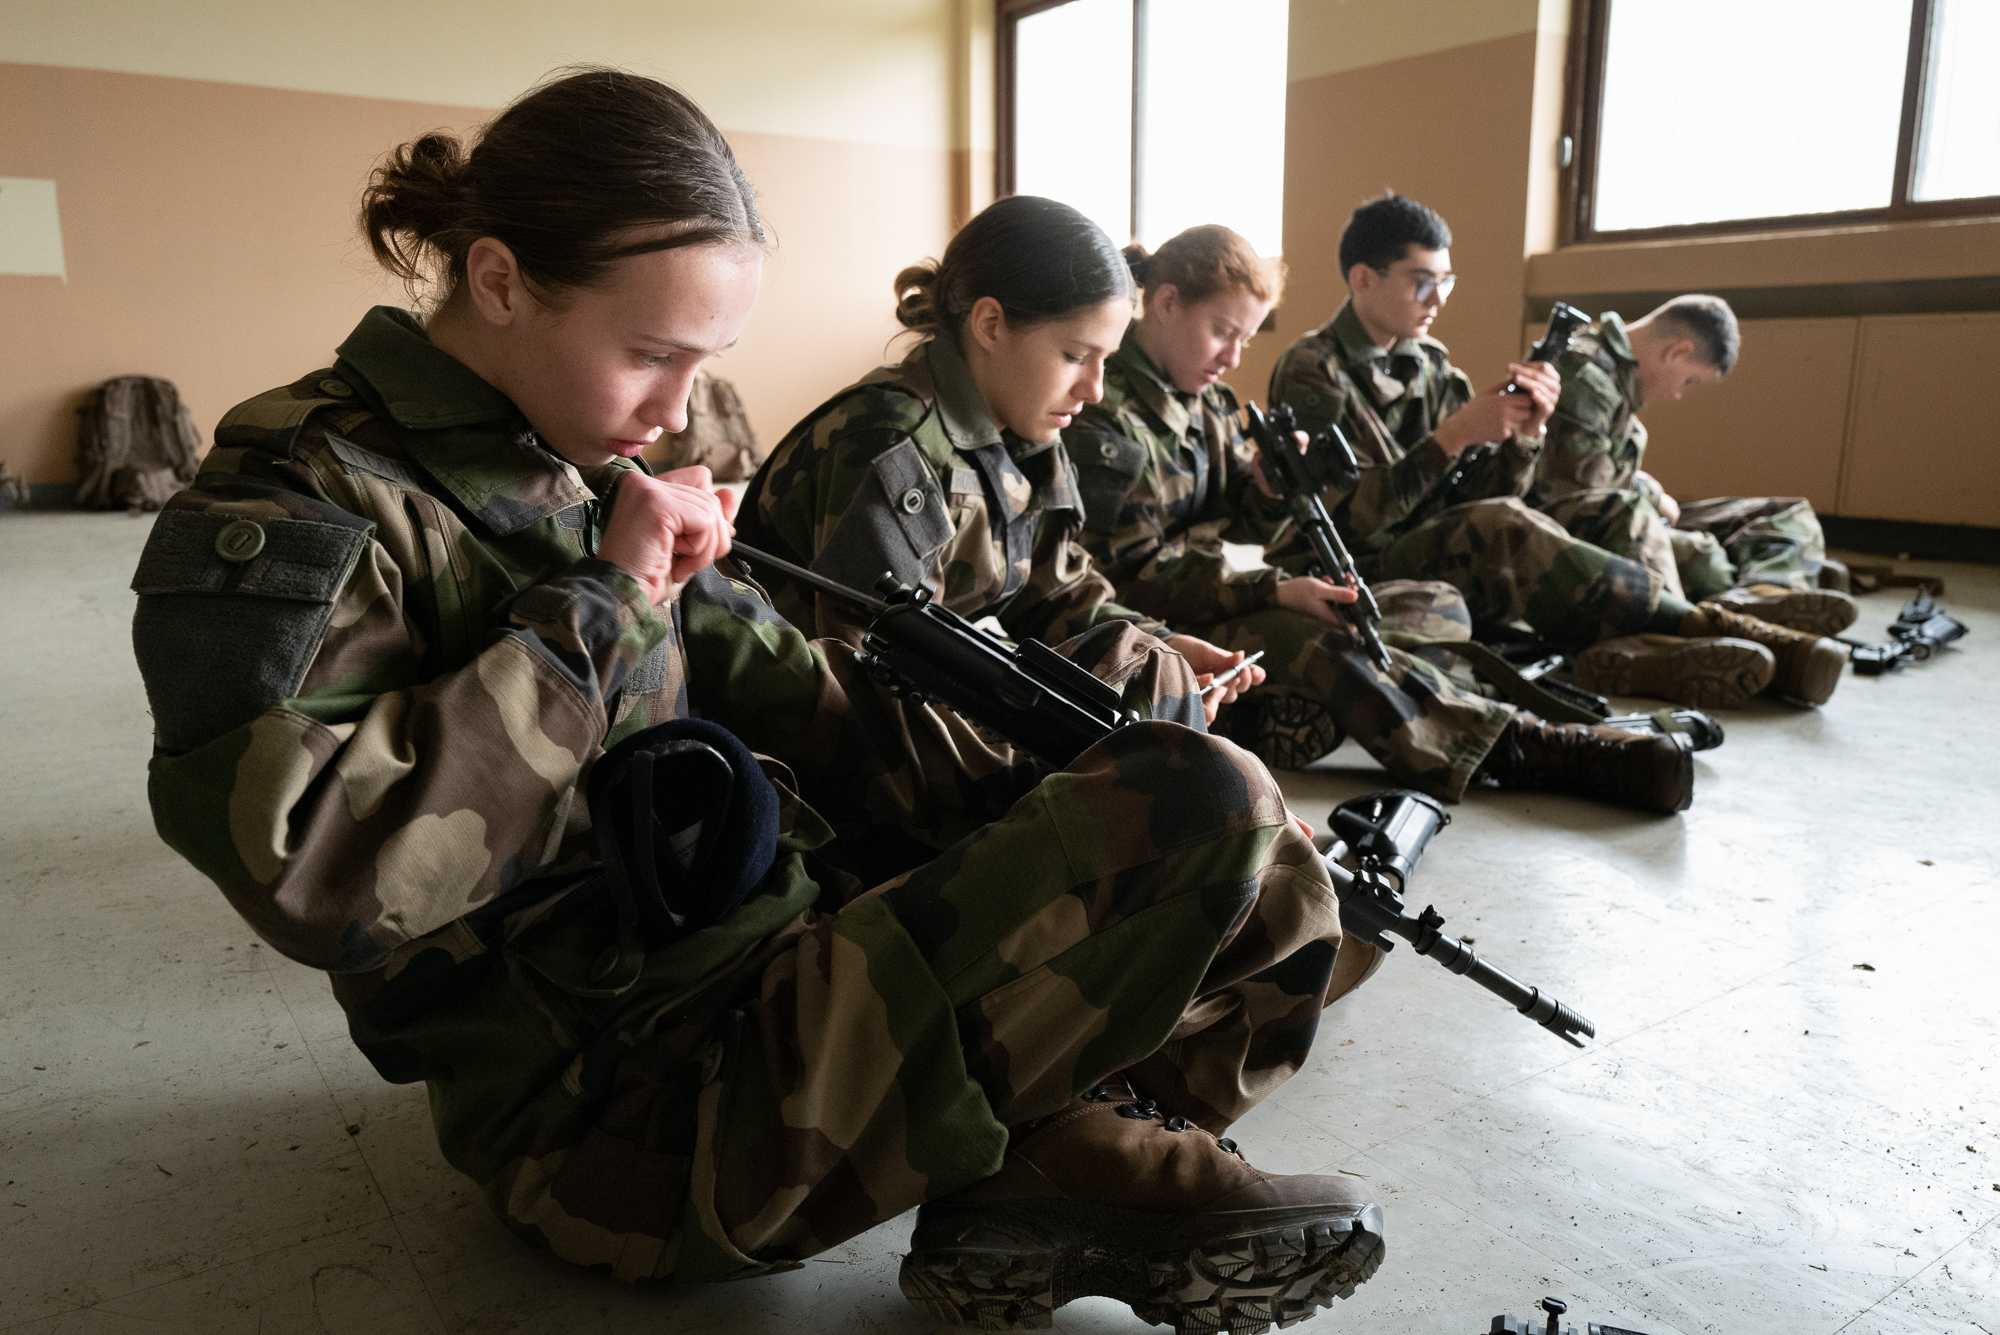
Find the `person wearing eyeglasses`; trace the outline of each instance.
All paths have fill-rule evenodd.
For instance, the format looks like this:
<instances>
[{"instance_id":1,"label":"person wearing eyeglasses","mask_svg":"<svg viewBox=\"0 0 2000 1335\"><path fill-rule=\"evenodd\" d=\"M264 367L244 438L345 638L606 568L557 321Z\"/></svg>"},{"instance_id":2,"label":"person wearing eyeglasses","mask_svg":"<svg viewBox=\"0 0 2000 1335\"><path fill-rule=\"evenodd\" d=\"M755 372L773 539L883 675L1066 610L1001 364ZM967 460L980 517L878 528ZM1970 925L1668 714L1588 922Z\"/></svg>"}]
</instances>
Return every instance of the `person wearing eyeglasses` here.
<instances>
[{"instance_id":1,"label":"person wearing eyeglasses","mask_svg":"<svg viewBox=\"0 0 2000 1335\"><path fill-rule=\"evenodd\" d=\"M1183 230L1150 255L1134 244L1125 253L1143 297L1142 311L1105 364L1103 398L1084 407L1062 436L1076 465L1085 509L1083 541L1123 603L1230 650L1260 652L1267 679L1219 713L1215 727L1278 768L1304 768L1352 737L1397 781L1454 803L1475 783L1560 791L1667 813L1685 808L1692 798L1693 766L1686 738L1551 723L1456 687L1431 664L1391 646L1387 668L1377 668L1336 605L1354 601L1354 592L1325 579L1264 568L1232 569L1224 543L1267 543L1290 523L1287 510L1264 491L1235 395L1221 380L1282 295L1282 266L1260 258L1243 236L1213 224ZM1397 581L1374 589L1388 615L1381 627L1454 640L1468 635L1464 600L1448 583Z\"/></svg>"},{"instance_id":2,"label":"person wearing eyeglasses","mask_svg":"<svg viewBox=\"0 0 2000 1335\"><path fill-rule=\"evenodd\" d=\"M1514 635L1525 629L1556 648L1575 653L1601 641L1648 633L1702 641L1694 649L1660 659L1644 676L1643 693L1705 708L1733 706L1766 689L1794 702L1816 705L1830 697L1846 661L1838 644L1711 603L1694 604L1662 585L1643 563L1581 540L1525 503L1548 422L1560 398L1561 377L1546 363L1511 363L1506 378L1479 392L1429 332L1455 285L1448 224L1422 203L1391 193L1358 207L1342 233L1338 257L1351 294L1330 322L1291 344L1273 369L1269 398L1292 407L1300 427L1313 434L1336 424L1351 442L1362 469L1354 488L1326 493L1325 501L1369 579L1444 579L1462 591L1480 635ZM1294 535L1266 552L1272 565L1301 570L1311 561L1307 547Z\"/></svg>"}]
</instances>

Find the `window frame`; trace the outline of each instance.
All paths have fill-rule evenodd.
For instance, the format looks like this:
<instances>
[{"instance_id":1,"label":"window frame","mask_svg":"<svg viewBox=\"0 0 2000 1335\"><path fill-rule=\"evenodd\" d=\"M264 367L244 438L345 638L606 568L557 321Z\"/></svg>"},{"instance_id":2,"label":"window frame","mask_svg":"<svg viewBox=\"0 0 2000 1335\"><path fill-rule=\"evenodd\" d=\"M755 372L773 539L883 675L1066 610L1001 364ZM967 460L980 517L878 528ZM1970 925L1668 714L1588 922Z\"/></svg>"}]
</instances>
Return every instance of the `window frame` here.
<instances>
[{"instance_id":1,"label":"window frame","mask_svg":"<svg viewBox=\"0 0 2000 1335\"><path fill-rule=\"evenodd\" d=\"M1595 228L1593 219L1611 0L1572 0L1563 131L1571 146L1570 162L1560 170L1563 245L1698 237L2000 214L2000 195L1929 201L1912 200L1916 139L1926 79L1935 0L1911 0L1911 20L1891 200L1885 207L1604 231Z\"/></svg>"},{"instance_id":2,"label":"window frame","mask_svg":"<svg viewBox=\"0 0 2000 1335\"><path fill-rule=\"evenodd\" d=\"M1015 89L1017 24L1021 19L1069 4L1073 0L996 0L995 74L996 85L995 199L1015 194ZM1133 0L1133 44L1129 57L1132 68L1132 130L1130 146L1130 193L1126 236L1121 245L1136 238L1140 201L1143 136L1141 112L1145 93L1143 52L1145 39L1146 0Z\"/></svg>"}]
</instances>

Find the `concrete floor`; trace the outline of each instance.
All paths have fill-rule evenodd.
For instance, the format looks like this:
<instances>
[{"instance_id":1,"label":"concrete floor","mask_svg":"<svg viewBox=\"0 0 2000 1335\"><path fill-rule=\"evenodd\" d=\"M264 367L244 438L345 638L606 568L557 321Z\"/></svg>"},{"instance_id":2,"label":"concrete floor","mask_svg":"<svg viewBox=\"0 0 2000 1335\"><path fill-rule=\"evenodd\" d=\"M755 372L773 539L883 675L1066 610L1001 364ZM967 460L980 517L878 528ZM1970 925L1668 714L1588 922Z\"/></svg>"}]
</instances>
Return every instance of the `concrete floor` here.
<instances>
[{"instance_id":1,"label":"concrete floor","mask_svg":"<svg viewBox=\"0 0 2000 1335\"><path fill-rule=\"evenodd\" d=\"M1647 817L1570 799L1479 794L1432 846L1417 887L1490 957L1593 1017L1600 1039L1581 1054L1406 949L1327 1019L1313 1065L1237 1131L1254 1163L1278 1171L1348 1171L1371 1181L1387 1211L1390 1257L1377 1278L1308 1328L1472 1335L1550 1292L1567 1297L1574 1317L1662 1334L2000 1332L2000 997L1993 757L2000 752L2000 570L1953 566L1947 606L1974 629L1965 649L1888 679L1849 679L1820 711L1761 705L1728 715L1729 744L1699 758L1696 806L1680 818ZM150 726L129 649L130 577L147 525L122 515L0 518L0 1331L64 1332L850 1332L891 1335L928 1329L894 1289L904 1220L877 1230L785 1277L702 1290L639 1292L568 1268L513 1241L434 1151L421 1088L385 1086L351 1049L323 978L260 947L215 891L154 838L143 789ZM1317 817L1380 777L1351 747L1285 785L1299 811ZM1061 1331L1143 1330L1124 1307L1093 1299L1057 1313ZM1902 595L1867 597L1861 630L1878 635Z\"/></svg>"}]
</instances>

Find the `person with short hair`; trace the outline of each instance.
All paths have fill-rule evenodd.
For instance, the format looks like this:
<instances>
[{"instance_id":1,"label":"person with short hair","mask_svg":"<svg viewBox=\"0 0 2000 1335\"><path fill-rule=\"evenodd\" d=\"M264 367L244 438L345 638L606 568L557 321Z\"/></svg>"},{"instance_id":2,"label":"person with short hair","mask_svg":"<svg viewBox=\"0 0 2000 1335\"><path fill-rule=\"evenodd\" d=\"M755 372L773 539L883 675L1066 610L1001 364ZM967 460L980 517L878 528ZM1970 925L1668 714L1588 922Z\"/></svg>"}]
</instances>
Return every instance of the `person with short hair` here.
<instances>
[{"instance_id":1,"label":"person with short hair","mask_svg":"<svg viewBox=\"0 0 2000 1335\"><path fill-rule=\"evenodd\" d=\"M1077 468L1085 511L1083 540L1123 601L1230 650L1262 652L1266 679L1220 713L1216 725L1275 767L1302 768L1353 736L1398 782L1456 803L1474 782L1555 790L1661 811L1682 810L1692 798L1693 767L1686 738L1550 723L1459 688L1430 663L1392 645L1386 670L1369 657L1340 608L1356 599L1353 590L1317 576L1293 576L1274 568L1231 569L1224 543L1267 544L1287 529L1290 512L1267 492L1233 392L1221 380L1282 295L1282 269L1225 226L1201 226L1177 234L1149 256L1139 245L1125 251L1143 295L1142 311L1105 367L1104 398L1085 407L1062 435ZM1448 583L1395 581L1373 588L1386 614L1380 629L1460 642L1470 634L1463 598Z\"/></svg>"},{"instance_id":2,"label":"person with short hair","mask_svg":"<svg viewBox=\"0 0 2000 1335\"><path fill-rule=\"evenodd\" d=\"M1576 653L1600 641L1651 632L1699 642L1649 673L1647 681L1669 699L1704 707L1733 705L1766 688L1798 703L1821 704L1836 688L1847 657L1838 645L1713 603L1696 604L1662 586L1639 560L1584 542L1526 503L1547 422L1561 393L1555 368L1539 363L1512 363L1505 379L1478 393L1428 331L1454 286L1448 225L1421 203L1392 193L1359 206L1343 232L1339 253L1350 296L1330 322L1291 344L1273 370L1269 397L1290 406L1310 433L1335 424L1348 436L1362 468L1356 487L1343 494L1329 489L1325 502L1371 577L1448 580L1462 591L1481 635L1532 634L1560 649ZM1267 554L1272 563L1296 567L1306 555L1295 538Z\"/></svg>"},{"instance_id":3,"label":"person with short hair","mask_svg":"<svg viewBox=\"0 0 2000 1335\"><path fill-rule=\"evenodd\" d=\"M1206 1106L1237 1116L1299 1068L1326 1005L1365 974L1375 952L1343 941L1332 878L1262 764L1203 728L1188 664L1142 628L1108 619L1065 648L1117 690L1136 718L1054 773L948 711L893 696L839 640L808 641L729 560L732 508L699 467L652 477L635 462L648 443L682 426L696 368L736 339L758 291L767 239L752 189L718 128L679 92L648 78L597 68L553 80L503 110L469 149L441 133L402 146L373 175L362 214L375 254L402 277L436 279L429 315L377 306L342 342L333 363L231 409L195 481L161 512L136 572L135 650L156 727L148 789L157 828L273 946L330 976L355 1044L388 1081L425 1083L438 1146L518 1238L629 1282L770 1275L923 1204L905 1292L935 1318L972 1326L1103 1292L1190 1331L1299 1320L1369 1277L1382 1260L1381 1210L1354 1178L1270 1175L1118 1074L1166 1046L1205 1073ZM1064 353L1030 325L1009 328L1056 362L1008 380L1002 406L1034 411ZM852 869L893 867L872 890ZM1061 1190L1034 1191L1043 1164Z\"/></svg>"},{"instance_id":4,"label":"person with short hair","mask_svg":"<svg viewBox=\"0 0 2000 1335\"><path fill-rule=\"evenodd\" d=\"M1732 308L1718 297L1689 293L1672 299L1628 326L1615 311L1600 315L1555 363L1564 385L1536 469L1529 501L1580 538L1645 563L1663 589L1696 599L1707 599L1795 629L1832 636L1852 625L1857 609L1845 592L1845 566L1826 557L1823 531L1809 502L1800 497L1726 497L1680 504L1642 467L1648 434L1638 415L1646 403L1673 399L1728 374L1739 356L1740 334Z\"/></svg>"}]
</instances>

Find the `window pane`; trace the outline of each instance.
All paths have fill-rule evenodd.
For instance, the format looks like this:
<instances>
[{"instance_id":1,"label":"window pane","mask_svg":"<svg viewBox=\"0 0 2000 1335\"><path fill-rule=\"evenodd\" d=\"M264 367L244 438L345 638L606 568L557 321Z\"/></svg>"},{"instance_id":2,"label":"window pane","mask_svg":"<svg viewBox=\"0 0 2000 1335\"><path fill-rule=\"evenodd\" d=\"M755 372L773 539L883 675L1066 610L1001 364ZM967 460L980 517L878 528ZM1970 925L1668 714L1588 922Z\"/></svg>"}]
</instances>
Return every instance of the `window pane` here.
<instances>
[{"instance_id":1,"label":"window pane","mask_svg":"<svg viewBox=\"0 0 2000 1335\"><path fill-rule=\"evenodd\" d=\"M1889 0L1613 0L1610 15L1593 225L1601 231L1878 207L1890 204L1909 36L1910 5Z\"/></svg>"},{"instance_id":2,"label":"window pane","mask_svg":"<svg viewBox=\"0 0 2000 1335\"><path fill-rule=\"evenodd\" d=\"M1139 239L1151 249L1189 226L1218 222L1240 233L1264 256L1281 253L1288 0L1235 0L1223 7L1210 0L1147 0L1142 115Z\"/></svg>"},{"instance_id":3,"label":"window pane","mask_svg":"<svg viewBox=\"0 0 2000 1335\"><path fill-rule=\"evenodd\" d=\"M1918 200L1951 199L2000 194L2000 80L1995 77L1995 64L2000 61L2000 5L1991 0L1936 0L1931 37L1929 83L1918 145L1918 162L1912 197Z\"/></svg>"},{"instance_id":4,"label":"window pane","mask_svg":"<svg viewBox=\"0 0 2000 1335\"><path fill-rule=\"evenodd\" d=\"M1074 0L1019 20L1016 27L1014 192L1060 199L1095 220L1120 245L1131 239L1131 0Z\"/></svg>"}]
</instances>

